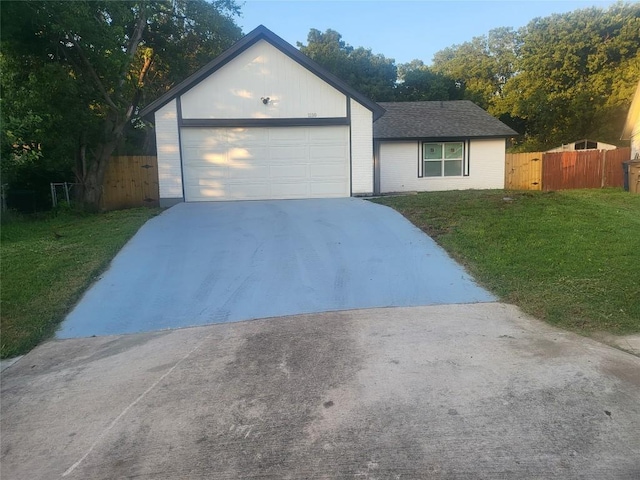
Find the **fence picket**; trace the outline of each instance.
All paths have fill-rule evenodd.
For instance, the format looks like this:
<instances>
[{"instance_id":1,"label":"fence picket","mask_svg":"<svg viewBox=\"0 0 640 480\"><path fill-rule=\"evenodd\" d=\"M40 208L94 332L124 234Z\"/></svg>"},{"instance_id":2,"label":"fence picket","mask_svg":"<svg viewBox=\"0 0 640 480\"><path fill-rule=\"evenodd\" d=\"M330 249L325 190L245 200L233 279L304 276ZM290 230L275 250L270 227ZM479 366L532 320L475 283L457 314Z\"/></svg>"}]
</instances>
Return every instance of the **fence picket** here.
<instances>
[{"instance_id":1,"label":"fence picket","mask_svg":"<svg viewBox=\"0 0 640 480\"><path fill-rule=\"evenodd\" d=\"M505 188L516 190L555 190L584 188L623 187L623 174L622 163L630 160L630 147L612 150L589 150L565 152L535 152L515 154L507 154L505 161Z\"/></svg>"},{"instance_id":2,"label":"fence picket","mask_svg":"<svg viewBox=\"0 0 640 480\"><path fill-rule=\"evenodd\" d=\"M157 156L119 156L111 158L105 176L103 185L102 208L106 210L111 210L143 206L159 206L159 190Z\"/></svg>"},{"instance_id":3,"label":"fence picket","mask_svg":"<svg viewBox=\"0 0 640 480\"><path fill-rule=\"evenodd\" d=\"M529 153L506 154L505 177L505 188L509 190L540 190L542 187L542 152L531 152Z\"/></svg>"}]
</instances>

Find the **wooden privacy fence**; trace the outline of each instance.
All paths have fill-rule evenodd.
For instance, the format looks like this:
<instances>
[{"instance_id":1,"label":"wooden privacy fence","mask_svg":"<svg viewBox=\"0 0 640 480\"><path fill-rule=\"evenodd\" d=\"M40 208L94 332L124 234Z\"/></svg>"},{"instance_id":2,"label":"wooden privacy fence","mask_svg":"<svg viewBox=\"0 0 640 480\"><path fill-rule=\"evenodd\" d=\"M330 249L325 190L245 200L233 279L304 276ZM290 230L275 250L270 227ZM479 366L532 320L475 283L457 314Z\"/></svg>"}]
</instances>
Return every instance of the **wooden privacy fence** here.
<instances>
[{"instance_id":1,"label":"wooden privacy fence","mask_svg":"<svg viewBox=\"0 0 640 480\"><path fill-rule=\"evenodd\" d=\"M554 190L582 188L623 187L624 178L622 163L630 160L630 148L621 148L613 150L593 150L547 153L540 152L511 154L506 154L505 175L505 188L512 190ZM104 210L111 210L141 206L159 206L158 164L156 156L119 156L111 158L103 184L102 206Z\"/></svg>"},{"instance_id":2,"label":"wooden privacy fence","mask_svg":"<svg viewBox=\"0 0 640 480\"><path fill-rule=\"evenodd\" d=\"M110 159L103 184L102 209L107 210L112 210L142 206L159 206L159 198L158 169L157 156L118 156Z\"/></svg>"},{"instance_id":3,"label":"wooden privacy fence","mask_svg":"<svg viewBox=\"0 0 640 480\"><path fill-rule=\"evenodd\" d=\"M554 190L587 188L622 187L624 180L622 164L630 159L630 148L621 148L613 150L592 150L546 153L542 152L515 154L507 154L505 167L505 188L516 190Z\"/></svg>"},{"instance_id":4,"label":"wooden privacy fence","mask_svg":"<svg viewBox=\"0 0 640 480\"><path fill-rule=\"evenodd\" d=\"M505 168L505 188L516 190L541 190L542 186L542 153L538 152L529 153L507 154Z\"/></svg>"}]
</instances>

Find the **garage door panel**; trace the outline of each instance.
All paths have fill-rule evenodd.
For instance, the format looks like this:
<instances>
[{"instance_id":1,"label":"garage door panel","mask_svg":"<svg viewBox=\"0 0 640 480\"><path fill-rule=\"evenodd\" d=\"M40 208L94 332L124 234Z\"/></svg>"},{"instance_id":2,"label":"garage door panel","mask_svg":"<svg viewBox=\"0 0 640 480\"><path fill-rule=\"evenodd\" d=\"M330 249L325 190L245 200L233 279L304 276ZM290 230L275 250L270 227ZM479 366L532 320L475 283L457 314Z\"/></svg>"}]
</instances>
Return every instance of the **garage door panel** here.
<instances>
[{"instance_id":1,"label":"garage door panel","mask_svg":"<svg viewBox=\"0 0 640 480\"><path fill-rule=\"evenodd\" d=\"M308 177L308 171L309 167L306 165L270 165L270 177L273 182L277 183L279 178L280 179L294 178L306 180Z\"/></svg>"},{"instance_id":2,"label":"garage door panel","mask_svg":"<svg viewBox=\"0 0 640 480\"><path fill-rule=\"evenodd\" d=\"M310 159L315 160L331 160L335 162L343 164L342 160L348 152L344 146L317 146L313 145L310 146L309 155Z\"/></svg>"},{"instance_id":3,"label":"garage door panel","mask_svg":"<svg viewBox=\"0 0 640 480\"><path fill-rule=\"evenodd\" d=\"M253 147L232 147L228 148L228 158L230 163L243 164L251 164L262 163L262 159L268 158L269 152L268 148L255 146Z\"/></svg>"},{"instance_id":4,"label":"garage door panel","mask_svg":"<svg viewBox=\"0 0 640 480\"><path fill-rule=\"evenodd\" d=\"M230 200L251 199L258 199L269 198L270 192L270 185L267 183L242 183L238 184L227 184L226 193Z\"/></svg>"},{"instance_id":5,"label":"garage door panel","mask_svg":"<svg viewBox=\"0 0 640 480\"><path fill-rule=\"evenodd\" d=\"M348 127L343 126L316 127L230 128L207 128L183 127L181 132L183 141L183 173L185 181L185 196L187 201L298 198L346 197L350 195Z\"/></svg>"},{"instance_id":6,"label":"garage door panel","mask_svg":"<svg viewBox=\"0 0 640 480\"><path fill-rule=\"evenodd\" d=\"M344 166L335 164L314 164L309 166L309 170L310 178L315 179L321 178L332 177L339 181L344 175Z\"/></svg>"},{"instance_id":7,"label":"garage door panel","mask_svg":"<svg viewBox=\"0 0 640 480\"><path fill-rule=\"evenodd\" d=\"M197 184L201 184L202 181L211 180L219 182L228 176L226 165L218 168L207 166L208 167L190 169L186 171L184 176L185 180L185 183Z\"/></svg>"},{"instance_id":8,"label":"garage door panel","mask_svg":"<svg viewBox=\"0 0 640 480\"><path fill-rule=\"evenodd\" d=\"M186 201L213 201L218 200L225 195L225 188L224 184L203 186L197 185L186 185L185 183L185 187L188 188L189 195Z\"/></svg>"},{"instance_id":9,"label":"garage door panel","mask_svg":"<svg viewBox=\"0 0 640 480\"><path fill-rule=\"evenodd\" d=\"M271 145L269 149L269 160L271 164L277 163L282 164L287 164L292 161L304 161L308 156L308 146L275 146Z\"/></svg>"},{"instance_id":10,"label":"garage door panel","mask_svg":"<svg viewBox=\"0 0 640 480\"><path fill-rule=\"evenodd\" d=\"M310 184L310 195L317 197L328 197L337 196L343 191L343 186L341 182L315 182Z\"/></svg>"},{"instance_id":11,"label":"garage door panel","mask_svg":"<svg viewBox=\"0 0 640 480\"><path fill-rule=\"evenodd\" d=\"M308 141L309 133L307 128L270 128L269 131L269 140L271 145L295 145L306 144Z\"/></svg>"},{"instance_id":12,"label":"garage door panel","mask_svg":"<svg viewBox=\"0 0 640 480\"><path fill-rule=\"evenodd\" d=\"M307 183L304 184L297 182L294 183L279 183L274 185L277 190L282 197L280 197L286 199L291 198L301 198L309 196L309 189Z\"/></svg>"},{"instance_id":13,"label":"garage door panel","mask_svg":"<svg viewBox=\"0 0 640 480\"><path fill-rule=\"evenodd\" d=\"M336 142L336 140L341 142L348 143L348 131L347 127L337 126L330 127L316 128L309 129L309 144L331 144Z\"/></svg>"},{"instance_id":14,"label":"garage door panel","mask_svg":"<svg viewBox=\"0 0 640 480\"><path fill-rule=\"evenodd\" d=\"M211 130L206 136L196 135L192 130L184 129L182 131L181 140L183 147L191 147L208 149L217 147L221 145L225 148L228 143L228 137L227 132L222 129Z\"/></svg>"},{"instance_id":15,"label":"garage door panel","mask_svg":"<svg viewBox=\"0 0 640 480\"><path fill-rule=\"evenodd\" d=\"M225 141L227 145L259 146L268 144L269 136L268 129L260 128L230 128L226 129L214 129L217 130L221 130L225 131ZM208 131L213 129L207 129Z\"/></svg>"},{"instance_id":16,"label":"garage door panel","mask_svg":"<svg viewBox=\"0 0 640 480\"><path fill-rule=\"evenodd\" d=\"M192 164L199 165L215 164L224 165L227 163L227 157L228 153L227 148L218 148L216 149L210 148L186 147L182 149L184 157L193 159L194 160Z\"/></svg>"},{"instance_id":17,"label":"garage door panel","mask_svg":"<svg viewBox=\"0 0 640 480\"><path fill-rule=\"evenodd\" d=\"M185 182L185 186L194 187L213 188L220 189L224 187L224 182L210 178L205 179L201 178L202 179L197 179L187 182Z\"/></svg>"},{"instance_id":18,"label":"garage door panel","mask_svg":"<svg viewBox=\"0 0 640 480\"><path fill-rule=\"evenodd\" d=\"M270 171L269 166L261 165L249 165L251 164L241 167L230 167L228 170L228 178L230 181L237 180L258 180L257 184L258 183L263 183L259 180L269 178Z\"/></svg>"}]
</instances>

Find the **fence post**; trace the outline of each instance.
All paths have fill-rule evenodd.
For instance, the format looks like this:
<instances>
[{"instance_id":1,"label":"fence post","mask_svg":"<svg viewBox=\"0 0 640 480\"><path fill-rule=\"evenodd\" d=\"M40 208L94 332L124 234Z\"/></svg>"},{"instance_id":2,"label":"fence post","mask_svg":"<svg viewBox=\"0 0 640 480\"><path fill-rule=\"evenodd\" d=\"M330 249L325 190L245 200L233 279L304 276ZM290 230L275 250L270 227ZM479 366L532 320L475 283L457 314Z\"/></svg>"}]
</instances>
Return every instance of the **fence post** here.
<instances>
[{"instance_id":1,"label":"fence post","mask_svg":"<svg viewBox=\"0 0 640 480\"><path fill-rule=\"evenodd\" d=\"M50 186L51 189L52 203L54 209L57 205L57 202L56 191L54 183L51 183Z\"/></svg>"},{"instance_id":2,"label":"fence post","mask_svg":"<svg viewBox=\"0 0 640 480\"><path fill-rule=\"evenodd\" d=\"M604 187L606 183L606 162L607 150L602 150L601 153L602 157L601 168L601 188L605 188Z\"/></svg>"},{"instance_id":3,"label":"fence post","mask_svg":"<svg viewBox=\"0 0 640 480\"><path fill-rule=\"evenodd\" d=\"M541 189L542 191L546 191L545 173L547 164L548 157L549 153L547 152L543 152L540 159L541 163Z\"/></svg>"},{"instance_id":4,"label":"fence post","mask_svg":"<svg viewBox=\"0 0 640 480\"><path fill-rule=\"evenodd\" d=\"M8 185L9 184L4 184L0 185L1 192L0 193L1 197L2 207L1 206L3 212L7 211L6 192Z\"/></svg>"},{"instance_id":5,"label":"fence post","mask_svg":"<svg viewBox=\"0 0 640 480\"><path fill-rule=\"evenodd\" d=\"M68 183L66 182L64 183L65 193L65 197L68 205L70 205L70 201L69 192Z\"/></svg>"}]
</instances>

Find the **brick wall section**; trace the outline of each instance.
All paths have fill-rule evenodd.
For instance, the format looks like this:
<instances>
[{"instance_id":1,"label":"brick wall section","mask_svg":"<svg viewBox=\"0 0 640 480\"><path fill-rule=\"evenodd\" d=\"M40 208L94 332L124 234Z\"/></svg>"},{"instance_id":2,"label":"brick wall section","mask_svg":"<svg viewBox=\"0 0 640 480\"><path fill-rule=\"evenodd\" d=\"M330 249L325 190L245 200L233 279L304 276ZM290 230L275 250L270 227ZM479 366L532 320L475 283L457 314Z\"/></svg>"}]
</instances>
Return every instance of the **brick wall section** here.
<instances>
[{"instance_id":1,"label":"brick wall section","mask_svg":"<svg viewBox=\"0 0 640 480\"><path fill-rule=\"evenodd\" d=\"M351 141L352 175L352 191L353 195L371 195L373 192L373 143L372 139L373 131L373 121L372 112L351 98L350 102L351 112Z\"/></svg>"},{"instance_id":2,"label":"brick wall section","mask_svg":"<svg viewBox=\"0 0 640 480\"><path fill-rule=\"evenodd\" d=\"M157 148L159 185L160 199L166 199L183 198L180 158L176 100L173 100L167 104L155 113L155 121Z\"/></svg>"},{"instance_id":3,"label":"brick wall section","mask_svg":"<svg viewBox=\"0 0 640 480\"><path fill-rule=\"evenodd\" d=\"M451 190L504 188L505 156L505 139L500 139L471 140L470 151L470 175L466 177L430 177L418 178L419 141L405 142L382 142L380 146L380 161L381 193L386 193L408 191L438 191Z\"/></svg>"}]
</instances>

